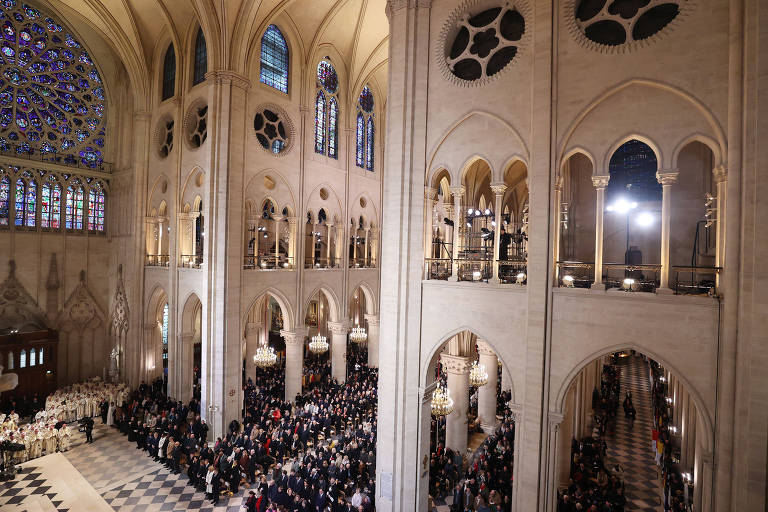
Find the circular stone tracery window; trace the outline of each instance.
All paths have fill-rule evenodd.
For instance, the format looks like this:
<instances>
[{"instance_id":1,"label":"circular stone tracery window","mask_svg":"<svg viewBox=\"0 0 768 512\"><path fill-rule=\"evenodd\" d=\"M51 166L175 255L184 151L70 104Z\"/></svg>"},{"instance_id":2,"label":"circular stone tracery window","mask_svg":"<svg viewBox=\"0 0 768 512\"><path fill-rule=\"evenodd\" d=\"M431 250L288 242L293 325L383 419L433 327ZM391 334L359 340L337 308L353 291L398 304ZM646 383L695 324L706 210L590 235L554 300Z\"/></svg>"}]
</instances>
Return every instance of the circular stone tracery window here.
<instances>
[{"instance_id":1,"label":"circular stone tracery window","mask_svg":"<svg viewBox=\"0 0 768 512\"><path fill-rule=\"evenodd\" d=\"M525 9L520 5L507 2L500 6L496 3L469 1L462 5L446 23L442 38L442 46L444 54L440 60L445 66L446 70L456 78L465 83L483 83L507 67L516 57L526 35Z\"/></svg>"},{"instance_id":2,"label":"circular stone tracery window","mask_svg":"<svg viewBox=\"0 0 768 512\"><path fill-rule=\"evenodd\" d=\"M254 118L254 127L256 138L263 149L275 155L282 155L290 149L292 138L292 125L287 115L280 109L271 105L260 108Z\"/></svg>"},{"instance_id":3,"label":"circular stone tracery window","mask_svg":"<svg viewBox=\"0 0 768 512\"><path fill-rule=\"evenodd\" d=\"M565 14L577 37L583 43L596 49L627 50L640 42L658 35L674 21L680 18L683 12L691 3L687 0L571 0L567 4L572 11Z\"/></svg>"}]
</instances>

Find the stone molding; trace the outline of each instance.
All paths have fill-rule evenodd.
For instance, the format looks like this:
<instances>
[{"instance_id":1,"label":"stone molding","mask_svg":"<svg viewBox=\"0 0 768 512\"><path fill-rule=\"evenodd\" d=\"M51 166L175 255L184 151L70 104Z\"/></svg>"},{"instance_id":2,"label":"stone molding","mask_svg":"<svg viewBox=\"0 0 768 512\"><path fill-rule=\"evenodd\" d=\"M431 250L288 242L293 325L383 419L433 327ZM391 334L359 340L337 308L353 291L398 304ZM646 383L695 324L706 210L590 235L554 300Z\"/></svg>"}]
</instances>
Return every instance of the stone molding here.
<instances>
[{"instance_id":1,"label":"stone molding","mask_svg":"<svg viewBox=\"0 0 768 512\"><path fill-rule=\"evenodd\" d=\"M246 77L232 70L217 70L211 71L205 74L205 79L219 85L230 84L247 91L250 88L251 84L250 80Z\"/></svg>"},{"instance_id":2,"label":"stone molding","mask_svg":"<svg viewBox=\"0 0 768 512\"><path fill-rule=\"evenodd\" d=\"M727 181L727 177L728 173L727 168L723 165L717 165L713 170L713 175L716 183L720 183L726 181Z\"/></svg>"},{"instance_id":3,"label":"stone molding","mask_svg":"<svg viewBox=\"0 0 768 512\"><path fill-rule=\"evenodd\" d=\"M327 322L328 328L332 335L336 336L341 335L346 335L349 331L349 325L345 322Z\"/></svg>"},{"instance_id":4,"label":"stone molding","mask_svg":"<svg viewBox=\"0 0 768 512\"><path fill-rule=\"evenodd\" d=\"M428 200L435 201L437 197L437 189L429 186L425 186L425 200Z\"/></svg>"},{"instance_id":5,"label":"stone molding","mask_svg":"<svg viewBox=\"0 0 768 512\"><path fill-rule=\"evenodd\" d=\"M498 196L499 195L503 195L507 189L508 188L506 184L502 183L492 183L490 186L493 193Z\"/></svg>"},{"instance_id":6,"label":"stone molding","mask_svg":"<svg viewBox=\"0 0 768 512\"><path fill-rule=\"evenodd\" d=\"M365 318L368 323L369 326L378 326L380 321L379 316L380 315L366 314L365 313Z\"/></svg>"},{"instance_id":7,"label":"stone molding","mask_svg":"<svg viewBox=\"0 0 768 512\"><path fill-rule=\"evenodd\" d=\"M477 352L482 355L487 355L497 357L497 355L495 352L488 344L485 340L477 339Z\"/></svg>"},{"instance_id":8,"label":"stone molding","mask_svg":"<svg viewBox=\"0 0 768 512\"><path fill-rule=\"evenodd\" d=\"M298 330L293 331L289 331L281 330L280 333L286 345L303 345L307 333L306 329L302 330Z\"/></svg>"},{"instance_id":9,"label":"stone molding","mask_svg":"<svg viewBox=\"0 0 768 512\"><path fill-rule=\"evenodd\" d=\"M465 187L463 186L451 186L450 189L451 192L454 196L463 197L466 191Z\"/></svg>"}]
</instances>

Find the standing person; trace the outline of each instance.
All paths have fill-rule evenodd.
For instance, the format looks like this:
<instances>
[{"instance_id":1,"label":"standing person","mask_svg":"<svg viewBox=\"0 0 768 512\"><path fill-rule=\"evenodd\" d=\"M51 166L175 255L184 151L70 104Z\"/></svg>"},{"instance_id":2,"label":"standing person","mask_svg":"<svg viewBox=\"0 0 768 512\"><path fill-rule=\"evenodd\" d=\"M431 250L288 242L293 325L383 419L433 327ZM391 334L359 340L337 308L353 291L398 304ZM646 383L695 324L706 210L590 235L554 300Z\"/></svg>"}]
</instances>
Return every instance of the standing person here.
<instances>
[{"instance_id":1,"label":"standing person","mask_svg":"<svg viewBox=\"0 0 768 512\"><path fill-rule=\"evenodd\" d=\"M246 508L247 512L256 512L256 507L257 499L253 490L251 490L247 499L245 505L244 503L244 508Z\"/></svg>"},{"instance_id":2,"label":"standing person","mask_svg":"<svg viewBox=\"0 0 768 512\"><path fill-rule=\"evenodd\" d=\"M114 420L115 412L115 404L114 402L110 402L106 416L106 422L107 426L114 426L115 422Z\"/></svg>"},{"instance_id":3,"label":"standing person","mask_svg":"<svg viewBox=\"0 0 768 512\"><path fill-rule=\"evenodd\" d=\"M86 443L93 443L93 434L94 422L92 418L88 417L83 420L85 428L86 438Z\"/></svg>"}]
</instances>

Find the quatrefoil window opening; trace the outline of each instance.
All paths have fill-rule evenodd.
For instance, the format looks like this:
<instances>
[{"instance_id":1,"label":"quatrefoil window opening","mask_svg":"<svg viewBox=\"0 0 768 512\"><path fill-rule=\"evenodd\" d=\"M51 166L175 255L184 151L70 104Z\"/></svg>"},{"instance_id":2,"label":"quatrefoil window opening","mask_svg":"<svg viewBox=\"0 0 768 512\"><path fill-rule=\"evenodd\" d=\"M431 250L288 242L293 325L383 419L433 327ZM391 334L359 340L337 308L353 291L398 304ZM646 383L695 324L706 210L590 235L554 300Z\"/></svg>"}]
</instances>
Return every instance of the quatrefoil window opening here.
<instances>
[{"instance_id":1,"label":"quatrefoil window opening","mask_svg":"<svg viewBox=\"0 0 768 512\"><path fill-rule=\"evenodd\" d=\"M260 145L266 150L276 155L280 154L287 148L289 141L289 135L285 123L280 114L269 108L265 108L254 116L254 129Z\"/></svg>"},{"instance_id":2,"label":"quatrefoil window opening","mask_svg":"<svg viewBox=\"0 0 768 512\"><path fill-rule=\"evenodd\" d=\"M204 143L207 138L207 117L208 109L207 105L200 108L195 111L195 122L192 127L192 131L190 135L190 143L193 148L199 148Z\"/></svg>"},{"instance_id":3,"label":"quatrefoil window opening","mask_svg":"<svg viewBox=\"0 0 768 512\"><path fill-rule=\"evenodd\" d=\"M458 22L459 26L446 59L449 70L460 79L472 81L493 76L510 63L517 54L518 46L525 32L525 19L517 9L508 5L484 10L474 16L468 13Z\"/></svg>"},{"instance_id":4,"label":"quatrefoil window opening","mask_svg":"<svg viewBox=\"0 0 768 512\"><path fill-rule=\"evenodd\" d=\"M681 4L675 1L665 0L583 0L577 4L574 14L576 24L587 39L598 44L608 46L619 46L631 42L644 40L660 32L680 14Z\"/></svg>"}]
</instances>

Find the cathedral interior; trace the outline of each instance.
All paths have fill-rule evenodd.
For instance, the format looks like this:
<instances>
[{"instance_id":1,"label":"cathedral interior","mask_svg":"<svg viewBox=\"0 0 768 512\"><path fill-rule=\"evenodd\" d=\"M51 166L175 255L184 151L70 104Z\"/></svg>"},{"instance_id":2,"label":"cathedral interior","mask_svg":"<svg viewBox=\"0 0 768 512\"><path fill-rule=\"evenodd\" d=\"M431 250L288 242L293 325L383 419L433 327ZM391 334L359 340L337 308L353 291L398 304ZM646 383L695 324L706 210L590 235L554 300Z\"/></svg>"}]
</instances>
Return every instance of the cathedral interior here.
<instances>
[{"instance_id":1,"label":"cathedral interior","mask_svg":"<svg viewBox=\"0 0 768 512\"><path fill-rule=\"evenodd\" d=\"M768 102L768 2L750 0L0 0L0 510L7 512L184 510L270 512L667 512L768 512L768 279L757 264L768 256L768 199Z\"/></svg>"}]
</instances>

